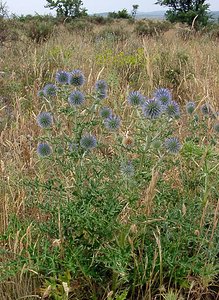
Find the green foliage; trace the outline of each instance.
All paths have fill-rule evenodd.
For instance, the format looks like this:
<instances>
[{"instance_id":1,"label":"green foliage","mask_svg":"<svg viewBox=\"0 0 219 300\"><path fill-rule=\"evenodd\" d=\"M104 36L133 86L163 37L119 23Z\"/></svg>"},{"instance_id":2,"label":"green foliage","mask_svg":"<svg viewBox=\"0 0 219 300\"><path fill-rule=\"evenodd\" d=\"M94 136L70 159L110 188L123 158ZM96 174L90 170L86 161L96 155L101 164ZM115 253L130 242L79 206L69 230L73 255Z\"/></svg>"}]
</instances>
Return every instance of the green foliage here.
<instances>
[{"instance_id":1,"label":"green foliage","mask_svg":"<svg viewBox=\"0 0 219 300\"><path fill-rule=\"evenodd\" d=\"M45 42L46 41L53 35L54 31L54 24L50 22L39 21L35 20L36 21L31 21L27 23L25 28L27 37L31 39L33 41L37 43Z\"/></svg>"},{"instance_id":2,"label":"green foliage","mask_svg":"<svg viewBox=\"0 0 219 300\"><path fill-rule=\"evenodd\" d=\"M146 36L150 37L159 36L163 34L171 28L171 24L169 22L165 21L160 21L146 20L142 20L137 22L134 31L140 36Z\"/></svg>"},{"instance_id":3,"label":"green foliage","mask_svg":"<svg viewBox=\"0 0 219 300\"><path fill-rule=\"evenodd\" d=\"M66 23L66 28L71 32L92 32L93 28L94 25L90 22L85 19L81 18L80 19L76 19L71 21L71 22Z\"/></svg>"},{"instance_id":4,"label":"green foliage","mask_svg":"<svg viewBox=\"0 0 219 300\"><path fill-rule=\"evenodd\" d=\"M2 1L2 0L0 2L0 19L4 18L8 16L8 10L7 3Z\"/></svg>"},{"instance_id":5,"label":"green foliage","mask_svg":"<svg viewBox=\"0 0 219 300\"><path fill-rule=\"evenodd\" d=\"M132 8L131 14L132 18L134 18L135 20L137 13L137 11L139 7L140 6L136 4L132 6L133 10Z\"/></svg>"},{"instance_id":6,"label":"green foliage","mask_svg":"<svg viewBox=\"0 0 219 300\"><path fill-rule=\"evenodd\" d=\"M210 16L208 10L210 5L205 2L207 1L199 0L191 0L183 1L179 0L175 1L169 0L159 0L155 3L164 6L166 6L170 8L166 13L166 18L171 22L177 22L186 23L191 26L192 24L196 28L207 25L210 18Z\"/></svg>"},{"instance_id":7,"label":"green foliage","mask_svg":"<svg viewBox=\"0 0 219 300\"><path fill-rule=\"evenodd\" d=\"M117 12L113 11L115 12L109 12L108 14L108 18L117 19L130 19L132 16L128 13L127 9L123 9Z\"/></svg>"},{"instance_id":8,"label":"green foliage","mask_svg":"<svg viewBox=\"0 0 219 300\"><path fill-rule=\"evenodd\" d=\"M130 34L127 30L122 27L113 27L109 26L108 28L103 28L105 29L101 30L96 34L95 35L95 41L104 41L113 42L124 41L128 38ZM99 55L102 56L102 54ZM107 53L107 50L106 51Z\"/></svg>"},{"instance_id":9,"label":"green foliage","mask_svg":"<svg viewBox=\"0 0 219 300\"><path fill-rule=\"evenodd\" d=\"M7 241L8 235L12 241L21 238L23 242L18 245L16 260L12 259L5 263L5 277L14 274L23 265L47 278L44 282L42 294L47 294L57 300L68 298L74 291L74 281L86 282L86 295L81 295L78 299L101 299L107 292L112 299L141 299L148 296L148 290L155 292L159 286L178 286L183 286L190 276L202 276L207 288L215 274L215 269L205 267L207 262L210 266L216 262L217 247L211 247L217 243L218 231L211 235L213 207L205 207L207 199L214 199L218 184L217 169L218 154L210 139L203 144L203 134L211 120L200 116L199 121L194 121L193 116L183 114L183 119L190 124L192 132L184 140L184 146L178 155L168 154L163 145L163 141L177 132L180 124L178 119L170 119L164 114L158 119L151 120L143 118L140 108L128 108L124 102L115 110L117 114L126 108L132 115L132 125L124 115L123 120L123 131L127 126L135 142L131 147L126 147L122 131L110 133L104 126L99 114L100 108L105 105L93 91L86 95L86 105L77 108L69 107L67 100L72 88L67 85L59 89L57 98L40 99L47 110L52 112L56 122L52 129L45 129L37 139L41 141L48 140L54 151L49 157L37 159L34 176L27 175L20 183L25 191L25 205L22 217L14 216L2 241ZM87 132L96 134L98 141L97 149L85 150L80 146L81 137ZM134 175L124 176L120 165L131 161L134 167ZM116 64L125 59L136 60L135 56L126 57L123 52L119 57ZM157 149L153 147L155 139L162 141ZM188 60L182 53L178 55L181 60ZM69 149L69 143L75 143L77 147ZM143 55L140 48L139 56ZM150 283L150 289L145 288ZM31 229L31 238L28 236Z\"/></svg>"},{"instance_id":10,"label":"green foliage","mask_svg":"<svg viewBox=\"0 0 219 300\"><path fill-rule=\"evenodd\" d=\"M65 17L69 17L74 18L84 16L86 15L86 9L82 7L83 5L83 4L82 0L47 0L48 4L45 6L51 9L55 9L57 13L57 16L60 17L64 16Z\"/></svg>"}]
</instances>

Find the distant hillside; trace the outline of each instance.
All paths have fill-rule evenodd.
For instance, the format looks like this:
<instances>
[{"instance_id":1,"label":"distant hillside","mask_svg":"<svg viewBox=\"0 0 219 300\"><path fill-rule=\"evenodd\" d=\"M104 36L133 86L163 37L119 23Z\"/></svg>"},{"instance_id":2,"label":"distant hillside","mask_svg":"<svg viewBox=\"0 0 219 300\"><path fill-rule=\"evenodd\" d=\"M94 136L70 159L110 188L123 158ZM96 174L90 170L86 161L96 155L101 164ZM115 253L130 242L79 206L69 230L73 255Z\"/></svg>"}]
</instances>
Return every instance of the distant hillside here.
<instances>
[{"instance_id":1,"label":"distant hillside","mask_svg":"<svg viewBox=\"0 0 219 300\"><path fill-rule=\"evenodd\" d=\"M213 18L217 20L219 17L219 11L212 11L211 13L213 17Z\"/></svg>"},{"instance_id":2,"label":"distant hillside","mask_svg":"<svg viewBox=\"0 0 219 300\"><path fill-rule=\"evenodd\" d=\"M150 19L164 19L165 17L165 11L154 11L150 12L138 12L136 16L137 19L141 19L145 18ZM219 11L211 11L211 12L213 19L217 20L219 17ZM102 13L98 13L94 15L96 15L100 16L107 17L108 13L109 12L106 12Z\"/></svg>"},{"instance_id":3,"label":"distant hillside","mask_svg":"<svg viewBox=\"0 0 219 300\"><path fill-rule=\"evenodd\" d=\"M154 11L152 12L138 12L136 17L139 19L147 18L150 19L164 19L165 17L165 11Z\"/></svg>"},{"instance_id":4,"label":"distant hillside","mask_svg":"<svg viewBox=\"0 0 219 300\"><path fill-rule=\"evenodd\" d=\"M138 12L136 18L137 16L137 19L149 18L152 19L164 19L164 17L165 11L156 11L152 12ZM109 12L104 12L102 13L96 13L95 15L106 17L107 17L108 13Z\"/></svg>"}]
</instances>

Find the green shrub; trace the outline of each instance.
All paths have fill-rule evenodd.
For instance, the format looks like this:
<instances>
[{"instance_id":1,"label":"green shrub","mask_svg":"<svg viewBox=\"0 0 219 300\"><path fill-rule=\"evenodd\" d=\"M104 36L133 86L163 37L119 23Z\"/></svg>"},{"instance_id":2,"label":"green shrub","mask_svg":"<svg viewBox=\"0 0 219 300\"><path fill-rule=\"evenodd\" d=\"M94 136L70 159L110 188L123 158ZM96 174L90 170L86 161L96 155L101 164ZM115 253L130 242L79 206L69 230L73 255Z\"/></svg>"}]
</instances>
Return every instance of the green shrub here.
<instances>
[{"instance_id":1,"label":"green shrub","mask_svg":"<svg viewBox=\"0 0 219 300\"><path fill-rule=\"evenodd\" d=\"M67 23L66 22L66 26L70 33L71 32L92 32L93 28L93 25L90 21L89 23L86 19L82 20L84 19L76 19L71 21Z\"/></svg>"},{"instance_id":2,"label":"green shrub","mask_svg":"<svg viewBox=\"0 0 219 300\"><path fill-rule=\"evenodd\" d=\"M161 21L145 20L141 20L137 22L134 30L139 36L147 36L151 37L155 36L159 36L163 34L171 28L171 23L170 23L166 21Z\"/></svg>"},{"instance_id":3,"label":"green shrub","mask_svg":"<svg viewBox=\"0 0 219 300\"><path fill-rule=\"evenodd\" d=\"M25 31L28 38L37 43L39 43L47 41L54 33L54 27L53 23L42 21L35 20L27 23L25 23Z\"/></svg>"},{"instance_id":4,"label":"green shrub","mask_svg":"<svg viewBox=\"0 0 219 300\"><path fill-rule=\"evenodd\" d=\"M117 41L122 41L127 40L128 36L129 38L130 33L122 27L121 26L119 27L111 27L105 28L102 30L101 30L96 34L95 35L94 39L100 41L100 40Z\"/></svg>"},{"instance_id":5,"label":"green shrub","mask_svg":"<svg viewBox=\"0 0 219 300\"><path fill-rule=\"evenodd\" d=\"M56 77L57 82L61 82L59 88L50 84L43 87L39 94L40 100L45 111L37 115L35 122L40 126L39 131L36 162L33 171L27 173L19 182L25 192L22 215L11 216L7 232L1 238L2 243L7 243L8 238L17 243L16 254L12 257L5 247L4 256L2 279L12 276L24 266L44 277L44 291L50 286L50 296L56 299L65 299L68 290L69 295L78 299L102 299L107 294L114 299L146 299L149 295L156 296L160 289L178 286L182 288L188 285L188 278L197 277L207 273L213 280L215 276L215 268L204 271L206 264L213 265L217 262L219 232L214 226L215 199L218 199L218 153L215 146L218 140L218 133L213 131L215 120L211 113L212 108L198 113L194 103L194 111L186 114L184 107L180 115L178 103L171 102L172 96L168 89L158 89L151 96L150 100L145 101L146 97L138 91L125 94L124 99L109 117L104 119L100 112L106 106L107 94L110 90L105 81L98 81L93 91L84 96L86 88L83 74L77 70L71 76L76 76L72 82L74 86L68 84L64 85L61 75L70 76L69 73L59 72ZM208 130L212 135L206 141L203 137ZM178 132L184 130L186 137L178 138ZM180 120L181 114L185 124L184 128ZM80 296L76 289L80 285ZM209 279L206 289L210 285Z\"/></svg>"}]
</instances>

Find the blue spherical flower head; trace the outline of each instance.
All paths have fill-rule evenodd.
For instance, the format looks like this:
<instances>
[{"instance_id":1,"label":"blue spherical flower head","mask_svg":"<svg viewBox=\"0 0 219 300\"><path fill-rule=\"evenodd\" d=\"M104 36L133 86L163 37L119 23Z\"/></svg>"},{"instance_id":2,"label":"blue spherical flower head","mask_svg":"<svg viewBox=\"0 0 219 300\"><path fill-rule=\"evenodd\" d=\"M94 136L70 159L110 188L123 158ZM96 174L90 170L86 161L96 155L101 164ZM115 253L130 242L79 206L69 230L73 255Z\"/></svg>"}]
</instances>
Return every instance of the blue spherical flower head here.
<instances>
[{"instance_id":1,"label":"blue spherical flower head","mask_svg":"<svg viewBox=\"0 0 219 300\"><path fill-rule=\"evenodd\" d=\"M169 90L169 89L164 88L160 88L155 90L154 95L155 99L161 102L161 104L165 106L166 105L172 100L172 95L170 91Z\"/></svg>"},{"instance_id":2,"label":"blue spherical flower head","mask_svg":"<svg viewBox=\"0 0 219 300\"><path fill-rule=\"evenodd\" d=\"M37 147L37 152L40 157L44 157L49 156L52 152L52 150L48 143L44 142L40 143L39 143Z\"/></svg>"},{"instance_id":3,"label":"blue spherical flower head","mask_svg":"<svg viewBox=\"0 0 219 300\"><path fill-rule=\"evenodd\" d=\"M159 117L161 114L163 110L161 103L161 102L155 99L149 99L143 104L142 109L144 116L151 119L155 119Z\"/></svg>"},{"instance_id":4,"label":"blue spherical flower head","mask_svg":"<svg viewBox=\"0 0 219 300\"><path fill-rule=\"evenodd\" d=\"M219 121L217 121L214 125L214 131L217 133L219 133Z\"/></svg>"},{"instance_id":5,"label":"blue spherical flower head","mask_svg":"<svg viewBox=\"0 0 219 300\"><path fill-rule=\"evenodd\" d=\"M186 105L186 111L188 114L192 114L194 112L195 108L195 103L193 102L188 102Z\"/></svg>"},{"instance_id":6,"label":"blue spherical flower head","mask_svg":"<svg viewBox=\"0 0 219 300\"><path fill-rule=\"evenodd\" d=\"M181 145L178 139L179 138L173 137L169 138L168 137L165 141L165 147L168 152L173 154L177 154L180 150L181 149Z\"/></svg>"},{"instance_id":7,"label":"blue spherical flower head","mask_svg":"<svg viewBox=\"0 0 219 300\"><path fill-rule=\"evenodd\" d=\"M37 121L38 125L42 128L48 128L52 125L53 121L53 119L51 113L47 112L41 112L37 117Z\"/></svg>"},{"instance_id":8,"label":"blue spherical flower head","mask_svg":"<svg viewBox=\"0 0 219 300\"><path fill-rule=\"evenodd\" d=\"M200 107L202 108L200 108L203 115L208 115L212 113L212 109L210 105L207 103L204 104Z\"/></svg>"},{"instance_id":9,"label":"blue spherical flower head","mask_svg":"<svg viewBox=\"0 0 219 300\"><path fill-rule=\"evenodd\" d=\"M97 146L97 142L96 138L92 135L91 134L87 134L83 136L82 137L80 141L80 145L83 149L88 150L95 148Z\"/></svg>"},{"instance_id":10,"label":"blue spherical flower head","mask_svg":"<svg viewBox=\"0 0 219 300\"><path fill-rule=\"evenodd\" d=\"M108 86L105 80L98 80L95 85L95 89L97 94L97 96L99 99L103 99L107 97L107 92Z\"/></svg>"},{"instance_id":11,"label":"blue spherical flower head","mask_svg":"<svg viewBox=\"0 0 219 300\"><path fill-rule=\"evenodd\" d=\"M68 84L69 78L69 73L65 71L59 71L56 73L56 77L55 77L57 82L60 84Z\"/></svg>"},{"instance_id":12,"label":"blue spherical flower head","mask_svg":"<svg viewBox=\"0 0 219 300\"><path fill-rule=\"evenodd\" d=\"M137 106L142 105L144 100L144 96L138 91L134 91L130 92L127 99L129 104L133 106Z\"/></svg>"},{"instance_id":13,"label":"blue spherical flower head","mask_svg":"<svg viewBox=\"0 0 219 300\"><path fill-rule=\"evenodd\" d=\"M129 178L134 176L135 170L133 165L131 161L127 161L129 162L123 162L120 167L121 174L126 177Z\"/></svg>"},{"instance_id":14,"label":"blue spherical flower head","mask_svg":"<svg viewBox=\"0 0 219 300\"><path fill-rule=\"evenodd\" d=\"M104 107L100 109L100 116L104 119L108 118L112 116L112 110L111 109L107 107Z\"/></svg>"},{"instance_id":15,"label":"blue spherical flower head","mask_svg":"<svg viewBox=\"0 0 219 300\"><path fill-rule=\"evenodd\" d=\"M72 92L69 97L68 100L69 104L73 106L79 106L83 104L85 100L85 97L83 93L77 90L73 92Z\"/></svg>"},{"instance_id":16,"label":"blue spherical flower head","mask_svg":"<svg viewBox=\"0 0 219 300\"><path fill-rule=\"evenodd\" d=\"M180 113L180 109L178 104L174 101L170 101L165 107L165 111L169 117L175 118L179 117Z\"/></svg>"},{"instance_id":17,"label":"blue spherical flower head","mask_svg":"<svg viewBox=\"0 0 219 300\"><path fill-rule=\"evenodd\" d=\"M47 84L43 89L44 96L56 96L57 90L57 89L56 85L52 84Z\"/></svg>"},{"instance_id":18,"label":"blue spherical flower head","mask_svg":"<svg viewBox=\"0 0 219 300\"><path fill-rule=\"evenodd\" d=\"M105 127L109 130L114 131L116 131L120 126L121 121L120 117L113 115L108 118L104 120Z\"/></svg>"},{"instance_id":19,"label":"blue spherical flower head","mask_svg":"<svg viewBox=\"0 0 219 300\"><path fill-rule=\"evenodd\" d=\"M74 70L70 73L69 74L68 83L71 85L78 86L82 86L85 82L85 77L81 71L76 69L77 70Z\"/></svg>"}]
</instances>

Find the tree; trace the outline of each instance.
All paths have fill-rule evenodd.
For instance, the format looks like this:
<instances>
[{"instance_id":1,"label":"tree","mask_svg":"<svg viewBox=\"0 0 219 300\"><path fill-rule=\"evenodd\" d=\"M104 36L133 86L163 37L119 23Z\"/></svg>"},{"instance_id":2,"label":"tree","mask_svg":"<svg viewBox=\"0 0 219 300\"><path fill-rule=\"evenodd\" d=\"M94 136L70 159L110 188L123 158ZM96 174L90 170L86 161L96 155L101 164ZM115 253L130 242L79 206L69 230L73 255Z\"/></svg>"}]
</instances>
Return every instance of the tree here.
<instances>
[{"instance_id":1,"label":"tree","mask_svg":"<svg viewBox=\"0 0 219 300\"><path fill-rule=\"evenodd\" d=\"M196 28L207 25L208 22L211 17L209 13L209 7L210 5L206 3L206 0L159 0L154 4L158 4L162 6L166 6L170 8L166 13L166 18L171 22L179 22L186 23L189 25L195 25Z\"/></svg>"},{"instance_id":2,"label":"tree","mask_svg":"<svg viewBox=\"0 0 219 300\"><path fill-rule=\"evenodd\" d=\"M137 18L136 17L137 11L139 7L139 5L135 4L136 5L132 5L132 9L131 14L133 19Z\"/></svg>"},{"instance_id":3,"label":"tree","mask_svg":"<svg viewBox=\"0 0 219 300\"><path fill-rule=\"evenodd\" d=\"M87 10L81 6L83 6L83 4L82 0L47 0L48 4L45 6L46 8L55 9L58 17L62 16L67 17L80 17L88 14L86 12Z\"/></svg>"},{"instance_id":4,"label":"tree","mask_svg":"<svg viewBox=\"0 0 219 300\"><path fill-rule=\"evenodd\" d=\"M8 8L6 2L0 1L0 18L3 18L8 17Z\"/></svg>"},{"instance_id":5,"label":"tree","mask_svg":"<svg viewBox=\"0 0 219 300\"><path fill-rule=\"evenodd\" d=\"M118 12L113 11L115 12L109 12L108 15L109 18L118 19L130 19L131 17L128 12L127 9L121 9L123 10L119 10Z\"/></svg>"}]
</instances>

